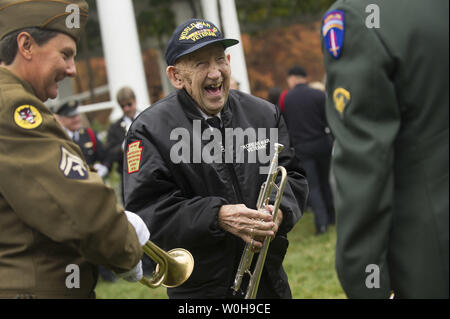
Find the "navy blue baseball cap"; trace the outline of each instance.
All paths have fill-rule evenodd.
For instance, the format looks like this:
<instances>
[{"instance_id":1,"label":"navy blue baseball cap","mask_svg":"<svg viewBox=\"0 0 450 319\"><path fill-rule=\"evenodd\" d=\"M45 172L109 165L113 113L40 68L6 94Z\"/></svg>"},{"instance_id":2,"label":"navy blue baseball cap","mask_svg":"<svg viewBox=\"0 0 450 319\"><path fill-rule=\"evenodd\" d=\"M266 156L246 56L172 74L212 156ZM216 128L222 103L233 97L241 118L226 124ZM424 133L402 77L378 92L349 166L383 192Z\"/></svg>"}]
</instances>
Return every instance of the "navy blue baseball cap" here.
<instances>
[{"instance_id":1,"label":"navy blue baseball cap","mask_svg":"<svg viewBox=\"0 0 450 319\"><path fill-rule=\"evenodd\" d=\"M222 43L224 49L239 43L239 41L235 39L225 39L219 29L212 22L202 19L191 19L176 28L169 41L165 55L167 65L173 65L181 57L198 50L208 45L215 43Z\"/></svg>"}]
</instances>

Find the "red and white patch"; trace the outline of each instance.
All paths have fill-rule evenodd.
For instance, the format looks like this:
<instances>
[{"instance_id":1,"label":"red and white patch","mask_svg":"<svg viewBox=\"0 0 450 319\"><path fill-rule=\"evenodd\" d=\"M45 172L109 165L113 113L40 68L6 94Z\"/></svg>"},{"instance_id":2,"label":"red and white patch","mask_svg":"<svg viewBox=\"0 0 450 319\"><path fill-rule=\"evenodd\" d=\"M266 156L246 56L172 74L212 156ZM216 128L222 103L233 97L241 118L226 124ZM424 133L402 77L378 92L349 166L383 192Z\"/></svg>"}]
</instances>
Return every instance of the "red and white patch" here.
<instances>
[{"instance_id":1,"label":"red and white patch","mask_svg":"<svg viewBox=\"0 0 450 319\"><path fill-rule=\"evenodd\" d=\"M140 166L142 155L143 149L140 145L142 141L139 141L129 144L127 154L127 162L128 174L136 173L140 170Z\"/></svg>"}]
</instances>

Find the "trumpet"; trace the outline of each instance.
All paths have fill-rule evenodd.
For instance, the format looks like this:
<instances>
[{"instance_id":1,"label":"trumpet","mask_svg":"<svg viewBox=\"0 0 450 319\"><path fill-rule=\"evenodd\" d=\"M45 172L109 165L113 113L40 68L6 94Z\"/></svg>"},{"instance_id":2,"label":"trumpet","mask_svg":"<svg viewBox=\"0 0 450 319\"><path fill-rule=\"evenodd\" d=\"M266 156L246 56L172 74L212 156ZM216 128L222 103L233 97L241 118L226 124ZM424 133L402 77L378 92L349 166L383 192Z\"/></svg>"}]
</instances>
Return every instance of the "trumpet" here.
<instances>
[{"instance_id":1,"label":"trumpet","mask_svg":"<svg viewBox=\"0 0 450 319\"><path fill-rule=\"evenodd\" d=\"M148 241L143 247L144 253L152 259L157 265L150 279L149 278L143 277L140 281L140 283L151 288L156 288L162 285L165 287L170 288L177 287L183 284L191 275L194 267L194 259L190 252L182 248L173 249L167 252L162 249L152 242Z\"/></svg>"},{"instance_id":2,"label":"trumpet","mask_svg":"<svg viewBox=\"0 0 450 319\"><path fill-rule=\"evenodd\" d=\"M250 269L254 255L252 248L252 244L246 244L240 262L232 288L235 295L240 289L244 275L248 274L250 278L245 297L245 299L255 299L257 294L258 288L270 242L270 237L265 237L262 248L260 252L256 264L252 273ZM257 203L257 210L264 209L264 207L269 204L269 200L273 190L275 189L276 191L273 214L273 220L276 220L278 210L280 205L287 179L287 172L285 168L281 166L278 166L278 155L283 150L284 146L275 142L275 153L270 164L269 171L266 181L262 184ZM278 185L275 181L279 173L281 175L281 179Z\"/></svg>"}]
</instances>

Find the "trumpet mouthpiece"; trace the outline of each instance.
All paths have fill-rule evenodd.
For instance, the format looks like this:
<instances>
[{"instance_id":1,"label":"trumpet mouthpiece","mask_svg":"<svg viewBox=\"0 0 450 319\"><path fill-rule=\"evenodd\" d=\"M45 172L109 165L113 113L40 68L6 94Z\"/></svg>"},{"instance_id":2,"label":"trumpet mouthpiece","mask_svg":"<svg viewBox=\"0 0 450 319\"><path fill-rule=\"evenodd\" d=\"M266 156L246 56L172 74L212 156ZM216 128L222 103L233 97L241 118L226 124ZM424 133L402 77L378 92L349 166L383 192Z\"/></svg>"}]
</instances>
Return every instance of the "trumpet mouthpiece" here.
<instances>
[{"instance_id":1,"label":"trumpet mouthpiece","mask_svg":"<svg viewBox=\"0 0 450 319\"><path fill-rule=\"evenodd\" d=\"M278 143L274 143L274 147L276 152L279 153L284 149L284 145Z\"/></svg>"}]
</instances>

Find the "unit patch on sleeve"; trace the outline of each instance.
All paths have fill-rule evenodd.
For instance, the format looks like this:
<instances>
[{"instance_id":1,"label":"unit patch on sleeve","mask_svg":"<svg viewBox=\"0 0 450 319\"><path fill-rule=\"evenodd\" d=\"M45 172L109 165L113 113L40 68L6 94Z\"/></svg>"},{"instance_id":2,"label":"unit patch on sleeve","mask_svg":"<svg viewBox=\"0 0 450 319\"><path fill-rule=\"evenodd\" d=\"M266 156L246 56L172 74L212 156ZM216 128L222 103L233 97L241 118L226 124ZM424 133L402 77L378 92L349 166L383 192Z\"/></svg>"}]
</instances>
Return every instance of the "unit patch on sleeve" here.
<instances>
[{"instance_id":1,"label":"unit patch on sleeve","mask_svg":"<svg viewBox=\"0 0 450 319\"><path fill-rule=\"evenodd\" d=\"M60 161L59 168L64 175L65 176L70 179L83 180L88 179L88 169L85 163L82 159L75 155L71 153L65 148L61 146L61 157Z\"/></svg>"},{"instance_id":2,"label":"unit patch on sleeve","mask_svg":"<svg viewBox=\"0 0 450 319\"><path fill-rule=\"evenodd\" d=\"M324 41L324 46L334 59L339 59L343 46L344 42L345 28L345 13L340 10L335 10L327 13L323 19L322 28L322 34Z\"/></svg>"},{"instance_id":3,"label":"unit patch on sleeve","mask_svg":"<svg viewBox=\"0 0 450 319\"><path fill-rule=\"evenodd\" d=\"M14 120L16 124L20 127L24 129L30 130L39 127L42 123L43 119L41 114L34 106L30 105L22 105L17 108L14 113Z\"/></svg>"},{"instance_id":4,"label":"unit patch on sleeve","mask_svg":"<svg viewBox=\"0 0 450 319\"><path fill-rule=\"evenodd\" d=\"M335 107L335 108L339 113L343 118L344 111L348 104L350 103L351 99L351 95L349 91L345 89L340 87L340 88L335 89L333 93L333 99Z\"/></svg>"},{"instance_id":5,"label":"unit patch on sleeve","mask_svg":"<svg viewBox=\"0 0 450 319\"><path fill-rule=\"evenodd\" d=\"M127 160L128 174L131 174L139 171L140 170L140 166L143 149L140 145L142 141L139 141L129 144L127 154Z\"/></svg>"}]
</instances>

